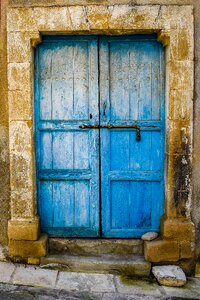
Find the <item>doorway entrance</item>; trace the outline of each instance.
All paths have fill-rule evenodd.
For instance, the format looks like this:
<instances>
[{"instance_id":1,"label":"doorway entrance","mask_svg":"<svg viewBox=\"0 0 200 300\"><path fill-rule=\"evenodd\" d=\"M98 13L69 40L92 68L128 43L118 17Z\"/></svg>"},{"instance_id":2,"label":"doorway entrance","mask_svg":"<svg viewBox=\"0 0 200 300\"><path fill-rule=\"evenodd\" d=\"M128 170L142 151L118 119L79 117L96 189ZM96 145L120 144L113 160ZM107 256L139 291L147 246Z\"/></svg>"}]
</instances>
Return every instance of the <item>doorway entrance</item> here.
<instances>
[{"instance_id":1,"label":"doorway entrance","mask_svg":"<svg viewBox=\"0 0 200 300\"><path fill-rule=\"evenodd\" d=\"M37 47L35 54L35 112L38 209L41 220L42 231L54 236L81 237L136 238L148 231L159 231L160 218L163 213L164 195L164 49L156 40L156 36L135 35L121 37L73 36L45 37L42 44Z\"/></svg>"}]
</instances>

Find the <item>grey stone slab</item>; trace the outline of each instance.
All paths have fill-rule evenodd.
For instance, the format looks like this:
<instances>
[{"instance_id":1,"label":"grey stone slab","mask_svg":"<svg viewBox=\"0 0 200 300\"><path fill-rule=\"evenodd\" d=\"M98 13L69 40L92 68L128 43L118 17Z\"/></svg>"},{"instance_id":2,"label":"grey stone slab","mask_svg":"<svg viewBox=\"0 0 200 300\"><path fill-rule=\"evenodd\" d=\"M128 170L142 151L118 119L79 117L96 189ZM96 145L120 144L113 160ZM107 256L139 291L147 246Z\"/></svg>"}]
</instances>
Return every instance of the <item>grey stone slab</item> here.
<instances>
[{"instance_id":1,"label":"grey stone slab","mask_svg":"<svg viewBox=\"0 0 200 300\"><path fill-rule=\"evenodd\" d=\"M182 269L178 266L170 265L164 265L162 266L155 266L152 268L152 272L159 283L162 285L174 287L178 287L183 286L186 284L186 278L185 274Z\"/></svg>"},{"instance_id":2,"label":"grey stone slab","mask_svg":"<svg viewBox=\"0 0 200 300\"><path fill-rule=\"evenodd\" d=\"M128 295L116 293L105 293L102 300L143 300L143 299L148 300L161 299L165 299L161 297L160 296L158 297L153 296L137 295Z\"/></svg>"},{"instance_id":3,"label":"grey stone slab","mask_svg":"<svg viewBox=\"0 0 200 300\"><path fill-rule=\"evenodd\" d=\"M143 256L135 255L115 255L107 254L92 256L78 256L63 254L59 254L55 255L49 255L41 259L41 263L43 268L49 268L53 269L53 268L61 270L65 270L73 272L109 273L114 274L124 274L134 276L143 277L147 277L150 275L151 265L150 263L145 261Z\"/></svg>"},{"instance_id":4,"label":"grey stone slab","mask_svg":"<svg viewBox=\"0 0 200 300\"><path fill-rule=\"evenodd\" d=\"M70 239L64 238L66 239L56 238L49 238L49 247L51 252L54 253L63 252L67 254L78 255L86 255L109 254L134 254L143 255L143 241L140 239L121 239L123 240L117 239L75 239L77 238Z\"/></svg>"},{"instance_id":5,"label":"grey stone slab","mask_svg":"<svg viewBox=\"0 0 200 300\"><path fill-rule=\"evenodd\" d=\"M167 296L172 298L173 299L194 299L192 300L200 299L200 282L194 278L188 278L188 280L185 286L183 287L172 287L162 286L164 292Z\"/></svg>"},{"instance_id":6,"label":"grey stone slab","mask_svg":"<svg viewBox=\"0 0 200 300\"><path fill-rule=\"evenodd\" d=\"M120 278L119 276L115 276L115 280L116 284L117 292L124 294L142 295L145 296L152 296L157 297L162 296L162 293L160 288L158 285L158 284L146 281L134 279L128 279L127 284L126 282L126 278L125 280Z\"/></svg>"},{"instance_id":7,"label":"grey stone slab","mask_svg":"<svg viewBox=\"0 0 200 300\"><path fill-rule=\"evenodd\" d=\"M9 283L12 275L15 269L15 265L11 263L5 262L0 262L0 282L3 283Z\"/></svg>"},{"instance_id":8,"label":"grey stone slab","mask_svg":"<svg viewBox=\"0 0 200 300\"><path fill-rule=\"evenodd\" d=\"M21 266L17 267L13 277L13 284L17 284L24 285L42 287L50 287L54 289L58 272L59 271L49 270L44 270L39 268L33 267L28 267Z\"/></svg>"},{"instance_id":9,"label":"grey stone slab","mask_svg":"<svg viewBox=\"0 0 200 300\"><path fill-rule=\"evenodd\" d=\"M113 277L113 275L102 274L82 273L64 272L60 272L58 278L56 286L56 288L71 291L81 291L102 292L113 292L115 291L115 287Z\"/></svg>"}]
</instances>

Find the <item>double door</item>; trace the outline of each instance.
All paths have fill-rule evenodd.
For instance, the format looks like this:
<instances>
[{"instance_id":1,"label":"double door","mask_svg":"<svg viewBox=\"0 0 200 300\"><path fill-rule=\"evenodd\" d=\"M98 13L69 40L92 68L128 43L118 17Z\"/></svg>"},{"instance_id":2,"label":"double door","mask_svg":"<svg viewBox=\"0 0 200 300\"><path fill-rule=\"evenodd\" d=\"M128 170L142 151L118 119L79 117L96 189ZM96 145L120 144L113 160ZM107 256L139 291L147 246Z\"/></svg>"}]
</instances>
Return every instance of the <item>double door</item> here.
<instances>
[{"instance_id":1,"label":"double door","mask_svg":"<svg viewBox=\"0 0 200 300\"><path fill-rule=\"evenodd\" d=\"M164 52L161 44L157 42L155 36L136 36L112 37L82 36L48 37L44 38L43 43L37 47L35 54L35 114L36 136L37 185L38 211L40 216L42 230L54 236L79 237L93 237L134 238L139 237L147 231L159 231L160 218L163 212L164 192L164 81Z\"/></svg>"}]
</instances>

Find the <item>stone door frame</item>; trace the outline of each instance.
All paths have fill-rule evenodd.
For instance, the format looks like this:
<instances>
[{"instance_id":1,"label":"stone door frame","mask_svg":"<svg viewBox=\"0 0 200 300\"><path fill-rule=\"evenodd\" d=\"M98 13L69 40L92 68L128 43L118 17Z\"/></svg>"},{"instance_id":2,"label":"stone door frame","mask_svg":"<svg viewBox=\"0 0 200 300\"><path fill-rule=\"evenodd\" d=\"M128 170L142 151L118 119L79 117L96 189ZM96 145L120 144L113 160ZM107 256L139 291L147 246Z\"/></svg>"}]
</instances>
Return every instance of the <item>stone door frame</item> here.
<instances>
[{"instance_id":1,"label":"stone door frame","mask_svg":"<svg viewBox=\"0 0 200 300\"><path fill-rule=\"evenodd\" d=\"M48 236L40 234L39 217L37 216L35 154L34 112L34 49L41 40L41 35L72 34L104 34L108 35L141 34L157 33L158 39L165 46L166 58L166 138L165 161L165 214L161 221L161 235L158 240L151 242L145 242L145 258L151 262L166 261L177 261L183 259L192 259L194 251L194 227L190 217L192 196L191 181L192 157L193 111L193 90L194 78L193 71L194 65L193 6L189 5L178 6L174 5L148 5L142 6L120 5L108 6L100 5L83 6L39 7L9 8L7 17L8 51L8 85L9 119L10 165L11 178L10 182L11 194L11 219L8 224L9 251L11 256L23 258L29 262L38 263L40 257L46 254Z\"/></svg>"}]
</instances>

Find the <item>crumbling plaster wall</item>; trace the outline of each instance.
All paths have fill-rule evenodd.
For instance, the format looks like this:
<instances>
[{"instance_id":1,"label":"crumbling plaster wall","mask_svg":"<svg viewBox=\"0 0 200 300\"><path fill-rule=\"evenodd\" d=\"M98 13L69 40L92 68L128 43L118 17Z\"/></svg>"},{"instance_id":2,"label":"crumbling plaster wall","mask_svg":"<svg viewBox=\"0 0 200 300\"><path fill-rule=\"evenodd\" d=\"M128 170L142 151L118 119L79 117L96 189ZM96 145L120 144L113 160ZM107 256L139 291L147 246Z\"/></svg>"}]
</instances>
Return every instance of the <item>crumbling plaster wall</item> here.
<instances>
[{"instance_id":1,"label":"crumbling plaster wall","mask_svg":"<svg viewBox=\"0 0 200 300\"><path fill-rule=\"evenodd\" d=\"M9 217L9 171L8 148L8 116L6 70L6 35L5 18L6 14L5 12L7 4L11 7L46 6L76 5L99 4L109 5L120 4L145 5L163 4L166 5L185 5L189 4L194 6L195 26L195 82L194 105L194 141L193 164L193 189L192 212L192 218L196 227L197 249L197 255L200 256L200 155L199 151L200 147L200 68L200 0L137 0L133 1L121 0L114 0L102 1L98 0L94 1L88 0L10 0L8 4L6 0L1 0L1 34L2 38L1 43L1 48L0 63L1 67L0 88L0 130L0 144L1 148L0 159L0 174L1 178L0 183L0 231L0 243L6 244L6 228Z\"/></svg>"}]
</instances>

